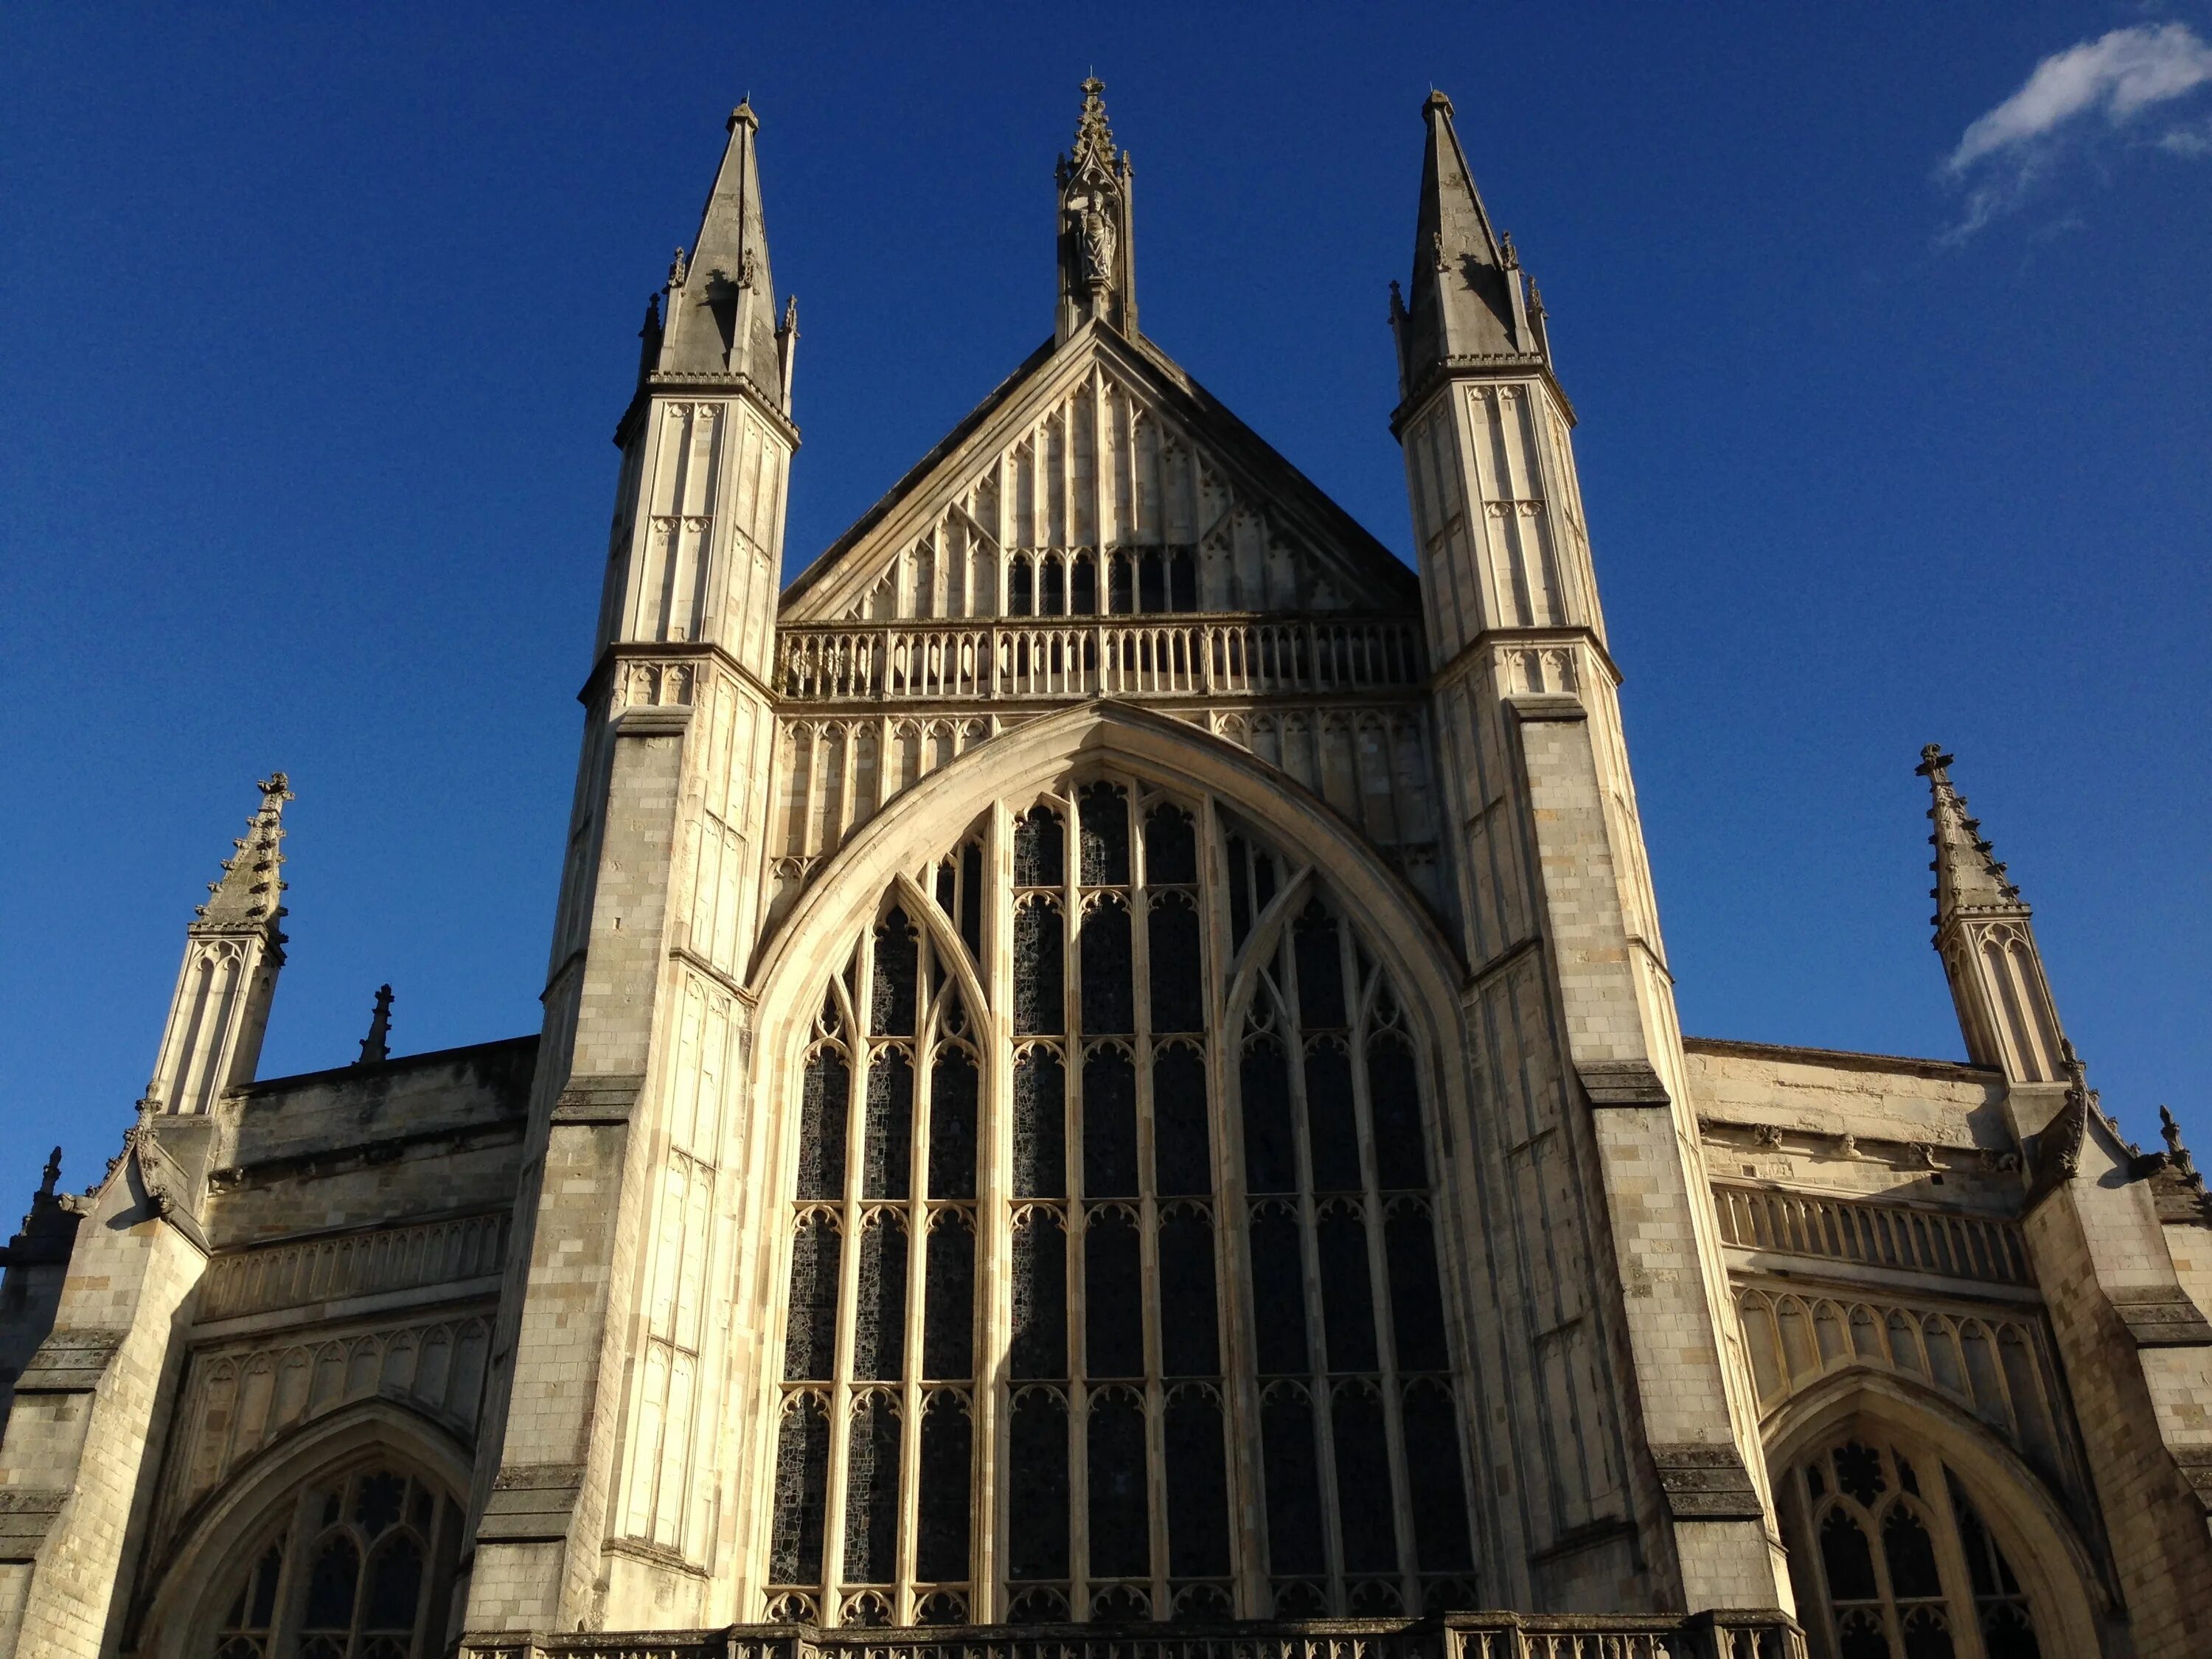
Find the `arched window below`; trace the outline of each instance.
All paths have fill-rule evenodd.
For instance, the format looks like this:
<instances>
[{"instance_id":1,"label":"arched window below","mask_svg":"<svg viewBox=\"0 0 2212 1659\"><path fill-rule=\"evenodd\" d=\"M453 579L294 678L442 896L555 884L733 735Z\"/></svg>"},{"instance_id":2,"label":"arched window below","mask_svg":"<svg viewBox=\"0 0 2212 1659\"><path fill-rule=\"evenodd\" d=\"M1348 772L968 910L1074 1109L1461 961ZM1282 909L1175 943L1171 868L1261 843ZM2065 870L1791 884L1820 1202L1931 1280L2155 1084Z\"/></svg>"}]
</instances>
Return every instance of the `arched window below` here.
<instances>
[{"instance_id":1,"label":"arched window below","mask_svg":"<svg viewBox=\"0 0 2212 1659\"><path fill-rule=\"evenodd\" d=\"M1902 1445L1869 1424L1847 1430L1787 1471L1778 1496L1800 1613L1815 1654L1844 1659L2043 1659L2039 1620L2008 1559L1955 1473L1932 1451Z\"/></svg>"},{"instance_id":2,"label":"arched window below","mask_svg":"<svg viewBox=\"0 0 2212 1659\"><path fill-rule=\"evenodd\" d=\"M380 1461L311 1482L285 1503L218 1594L219 1615L204 1651L213 1659L428 1659L443 1644L462 1518L459 1503L438 1484Z\"/></svg>"}]
</instances>

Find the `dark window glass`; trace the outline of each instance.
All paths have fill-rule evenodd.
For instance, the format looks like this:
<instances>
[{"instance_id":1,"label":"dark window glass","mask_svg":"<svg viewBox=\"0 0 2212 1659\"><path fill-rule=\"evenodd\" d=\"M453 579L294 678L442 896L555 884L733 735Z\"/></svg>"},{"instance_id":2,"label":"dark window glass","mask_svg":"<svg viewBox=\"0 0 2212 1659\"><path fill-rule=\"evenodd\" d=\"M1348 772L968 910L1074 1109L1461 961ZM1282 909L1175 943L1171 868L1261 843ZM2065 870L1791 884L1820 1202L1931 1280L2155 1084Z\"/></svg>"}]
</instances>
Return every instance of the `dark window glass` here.
<instances>
[{"instance_id":1,"label":"dark window glass","mask_svg":"<svg viewBox=\"0 0 2212 1659\"><path fill-rule=\"evenodd\" d=\"M1146 819L1146 880L1153 885L1195 883L1198 878L1194 818L1188 811L1169 803L1154 806Z\"/></svg>"},{"instance_id":2,"label":"dark window glass","mask_svg":"<svg viewBox=\"0 0 2212 1659\"><path fill-rule=\"evenodd\" d=\"M871 1015L872 1036L911 1036L915 1034L917 939L914 928L901 909L893 908L876 932Z\"/></svg>"},{"instance_id":3,"label":"dark window glass","mask_svg":"<svg viewBox=\"0 0 2212 1659\"><path fill-rule=\"evenodd\" d=\"M1090 1035L1125 1034L1134 1030L1132 975L1131 918L1127 906L1117 898L1099 901L1085 910L1079 939L1082 964L1082 1018L1084 1030Z\"/></svg>"},{"instance_id":4,"label":"dark window glass","mask_svg":"<svg viewBox=\"0 0 2212 1659\"><path fill-rule=\"evenodd\" d=\"M359 1554L350 1538L342 1533L325 1540L316 1551L311 1569L303 1624L307 1632L330 1632L349 1636L359 1577Z\"/></svg>"},{"instance_id":5,"label":"dark window glass","mask_svg":"<svg viewBox=\"0 0 2212 1659\"><path fill-rule=\"evenodd\" d=\"M913 1081L911 1062L902 1052L887 1051L876 1054L869 1069L863 1162L862 1197L869 1199L904 1199L908 1194L910 1179Z\"/></svg>"},{"instance_id":6,"label":"dark window glass","mask_svg":"<svg viewBox=\"0 0 2212 1659\"><path fill-rule=\"evenodd\" d=\"M1297 1188L1286 1060L1280 1046L1271 1038L1260 1038L1248 1045L1240 1066L1246 1185L1254 1194L1292 1192Z\"/></svg>"},{"instance_id":7,"label":"dark window glass","mask_svg":"<svg viewBox=\"0 0 2212 1659\"><path fill-rule=\"evenodd\" d=\"M1170 608L1177 611L1192 611L1198 608L1196 562L1192 550L1180 547L1170 555Z\"/></svg>"},{"instance_id":8,"label":"dark window glass","mask_svg":"<svg viewBox=\"0 0 2212 1659\"><path fill-rule=\"evenodd\" d=\"M1103 782L1084 789L1079 804L1081 834L1081 883L1085 886L1124 886L1129 882L1129 835L1127 802L1122 789Z\"/></svg>"},{"instance_id":9,"label":"dark window glass","mask_svg":"<svg viewBox=\"0 0 2212 1659\"><path fill-rule=\"evenodd\" d=\"M1140 1376L1144 1374L1141 1273L1138 1231L1132 1215L1117 1206L1092 1212L1088 1219L1084 1237L1085 1274L1086 1375L1095 1378Z\"/></svg>"},{"instance_id":10,"label":"dark window glass","mask_svg":"<svg viewBox=\"0 0 2212 1659\"><path fill-rule=\"evenodd\" d=\"M1854 1442L1838 1448L1832 1454L1838 1488L1870 1510L1880 1494L1887 1489L1878 1453L1870 1447Z\"/></svg>"},{"instance_id":11,"label":"dark window glass","mask_svg":"<svg viewBox=\"0 0 2212 1659\"><path fill-rule=\"evenodd\" d=\"M401 1532L384 1542L371 1558L362 1620L362 1634L412 1638L421 1597L424 1564L421 1547L410 1534Z\"/></svg>"},{"instance_id":12,"label":"dark window glass","mask_svg":"<svg viewBox=\"0 0 2212 1659\"><path fill-rule=\"evenodd\" d=\"M854 1376L868 1380L895 1380L902 1376L908 1242L903 1219L891 1212L878 1211L869 1217L861 1231L857 1308L854 1332Z\"/></svg>"},{"instance_id":13,"label":"dark window glass","mask_svg":"<svg viewBox=\"0 0 2212 1659\"><path fill-rule=\"evenodd\" d=\"M1200 923L1195 907L1188 896L1178 893L1162 896L1152 903L1149 917L1149 957L1152 1024L1155 1033L1195 1032L1204 1029Z\"/></svg>"},{"instance_id":14,"label":"dark window glass","mask_svg":"<svg viewBox=\"0 0 2212 1659\"><path fill-rule=\"evenodd\" d=\"M1158 550L1150 550L1139 556L1139 609L1147 613L1161 612L1167 609L1164 560Z\"/></svg>"},{"instance_id":15,"label":"dark window glass","mask_svg":"<svg viewBox=\"0 0 2212 1659\"><path fill-rule=\"evenodd\" d=\"M1111 555L1109 566L1109 611L1115 614L1129 614L1135 609L1133 599L1130 556L1126 554Z\"/></svg>"},{"instance_id":16,"label":"dark window glass","mask_svg":"<svg viewBox=\"0 0 2212 1659\"><path fill-rule=\"evenodd\" d=\"M802 1089L800 1135L797 1195L800 1199L841 1199L844 1193L850 1074L842 1054L825 1047L809 1059Z\"/></svg>"},{"instance_id":17,"label":"dark window glass","mask_svg":"<svg viewBox=\"0 0 2212 1659\"><path fill-rule=\"evenodd\" d=\"M1255 914L1249 890L1249 848L1243 837L1231 835L1227 841L1227 852L1232 947L1241 947L1249 932Z\"/></svg>"},{"instance_id":18,"label":"dark window glass","mask_svg":"<svg viewBox=\"0 0 2212 1659\"><path fill-rule=\"evenodd\" d=\"M1017 556L1010 562L1006 613L1014 617L1029 617L1033 611L1034 574L1030 559L1025 556Z\"/></svg>"},{"instance_id":19,"label":"dark window glass","mask_svg":"<svg viewBox=\"0 0 2212 1659\"><path fill-rule=\"evenodd\" d=\"M1316 1193L1361 1191L1364 1188L1349 1056L1337 1039L1324 1039L1310 1047L1305 1057L1306 1105L1313 1186Z\"/></svg>"},{"instance_id":20,"label":"dark window glass","mask_svg":"<svg viewBox=\"0 0 2212 1659\"><path fill-rule=\"evenodd\" d=\"M1425 1380L1408 1387L1404 1398L1402 1421L1419 1571L1425 1573L1465 1571L1473 1566L1465 1486L1454 1403L1448 1391L1439 1383Z\"/></svg>"},{"instance_id":21,"label":"dark window glass","mask_svg":"<svg viewBox=\"0 0 2212 1659\"><path fill-rule=\"evenodd\" d=\"M1340 1386L1334 1401L1332 1412L1340 1518L1347 1571L1369 1573L1395 1572L1398 1564L1388 1452L1381 1399L1370 1384Z\"/></svg>"},{"instance_id":22,"label":"dark window glass","mask_svg":"<svg viewBox=\"0 0 2212 1659\"><path fill-rule=\"evenodd\" d=\"M1030 1048L1017 1059L1013 1079L1014 1134L1013 1194L1018 1197L1062 1197L1066 1195L1066 1117L1064 1068L1058 1055L1045 1048Z\"/></svg>"},{"instance_id":23,"label":"dark window glass","mask_svg":"<svg viewBox=\"0 0 2212 1659\"><path fill-rule=\"evenodd\" d=\"M1373 1371L1377 1366L1370 1279L1366 1249L1364 1220L1354 1206L1338 1201L1321 1214L1316 1234L1329 1370L1339 1373Z\"/></svg>"},{"instance_id":24,"label":"dark window glass","mask_svg":"<svg viewBox=\"0 0 2212 1659\"><path fill-rule=\"evenodd\" d=\"M1261 1409L1269 1571L1277 1575L1316 1573L1325 1570L1322 1535L1320 1496L1311 1407L1302 1390L1279 1384L1267 1395Z\"/></svg>"},{"instance_id":25,"label":"dark window glass","mask_svg":"<svg viewBox=\"0 0 2212 1659\"><path fill-rule=\"evenodd\" d=\"M1302 1024L1309 1032L1346 1024L1344 982L1336 921L1316 901L1310 904L1296 922L1293 931Z\"/></svg>"},{"instance_id":26,"label":"dark window glass","mask_svg":"<svg viewBox=\"0 0 2212 1659\"><path fill-rule=\"evenodd\" d=\"M1010 1433L1012 1468L1009 1494L1009 1577L1016 1580L1063 1579L1068 1575L1069 1480L1066 1407L1058 1391L1035 1388L1024 1390L1015 1398Z\"/></svg>"},{"instance_id":27,"label":"dark window glass","mask_svg":"<svg viewBox=\"0 0 2212 1659\"><path fill-rule=\"evenodd\" d=\"M1087 1429L1090 1572L1095 1577L1149 1577L1150 1566L1145 1419L1141 1401L1133 1391L1119 1388L1096 1391L1091 1397Z\"/></svg>"},{"instance_id":28,"label":"dark window glass","mask_svg":"<svg viewBox=\"0 0 2212 1659\"><path fill-rule=\"evenodd\" d=\"M1059 1220L1045 1212L1031 1210L1015 1227L1013 1243L1011 1370L1018 1377L1060 1378L1066 1376L1066 1238Z\"/></svg>"},{"instance_id":29,"label":"dark window glass","mask_svg":"<svg viewBox=\"0 0 2212 1659\"><path fill-rule=\"evenodd\" d=\"M1255 1326L1258 1346L1258 1369L1262 1375L1301 1375L1310 1369L1301 1253L1297 1220L1286 1206L1279 1203L1256 1206L1250 1227Z\"/></svg>"},{"instance_id":30,"label":"dark window glass","mask_svg":"<svg viewBox=\"0 0 2212 1659\"><path fill-rule=\"evenodd\" d=\"M970 1199L975 1195L977 1074L973 1059L962 1049L939 1048L932 1067L928 1167L928 1196L936 1199Z\"/></svg>"},{"instance_id":31,"label":"dark window glass","mask_svg":"<svg viewBox=\"0 0 2212 1659\"><path fill-rule=\"evenodd\" d=\"M1072 584L1073 596L1072 611L1078 615L1094 615L1097 609L1097 586L1096 563L1091 558L1079 558L1073 566Z\"/></svg>"},{"instance_id":32,"label":"dark window glass","mask_svg":"<svg viewBox=\"0 0 2212 1659\"><path fill-rule=\"evenodd\" d=\"M1369 1083L1378 1181L1383 1189L1426 1188L1427 1181L1417 1076L1412 1051L1396 1036L1382 1036L1368 1045Z\"/></svg>"},{"instance_id":33,"label":"dark window glass","mask_svg":"<svg viewBox=\"0 0 2212 1659\"><path fill-rule=\"evenodd\" d=\"M1015 1030L1021 1035L1056 1034L1062 1030L1065 1016L1065 968L1060 915L1057 908L1047 901L1032 900L1021 905L1015 913L1014 964Z\"/></svg>"},{"instance_id":34,"label":"dark window glass","mask_svg":"<svg viewBox=\"0 0 2212 1659\"><path fill-rule=\"evenodd\" d=\"M889 1394L876 1392L862 1396L853 1413L848 1455L844 1577L850 1583L884 1583L896 1581L901 1424Z\"/></svg>"},{"instance_id":35,"label":"dark window glass","mask_svg":"<svg viewBox=\"0 0 2212 1659\"><path fill-rule=\"evenodd\" d=\"M1170 1573L1179 1577L1225 1576L1231 1571L1226 1511L1225 1462L1219 1404L1210 1391L1188 1386L1175 1390L1166 1403L1164 1429Z\"/></svg>"},{"instance_id":36,"label":"dark window glass","mask_svg":"<svg viewBox=\"0 0 2212 1659\"><path fill-rule=\"evenodd\" d=\"M1212 1232L1206 1213L1195 1204L1176 1206L1160 1223L1158 1243L1159 1296L1163 1370L1166 1376L1199 1376L1216 1375L1219 1370Z\"/></svg>"},{"instance_id":37,"label":"dark window glass","mask_svg":"<svg viewBox=\"0 0 2212 1659\"><path fill-rule=\"evenodd\" d=\"M960 902L957 915L959 931L972 957L980 963L982 955L981 923L983 903L982 852L979 844L970 842L963 847L961 859Z\"/></svg>"},{"instance_id":38,"label":"dark window glass","mask_svg":"<svg viewBox=\"0 0 2212 1659\"><path fill-rule=\"evenodd\" d=\"M1066 613L1065 591L1066 576L1060 559L1048 557L1043 561L1040 574L1041 603L1039 606L1040 615L1060 616Z\"/></svg>"},{"instance_id":39,"label":"dark window glass","mask_svg":"<svg viewBox=\"0 0 2212 1659\"><path fill-rule=\"evenodd\" d=\"M967 1378L973 1374L972 1347L974 1316L974 1233L963 1215L951 1212L939 1216L927 1237L924 1374L933 1379Z\"/></svg>"},{"instance_id":40,"label":"dark window glass","mask_svg":"<svg viewBox=\"0 0 2212 1659\"><path fill-rule=\"evenodd\" d=\"M1135 1075L1128 1057L1116 1048L1097 1048L1085 1060L1083 1106L1084 1192L1085 1198L1133 1197L1138 1194L1138 1147Z\"/></svg>"},{"instance_id":41,"label":"dark window glass","mask_svg":"<svg viewBox=\"0 0 2212 1659\"><path fill-rule=\"evenodd\" d=\"M1162 1048L1155 1054L1153 1082L1155 1176L1157 1192L1162 1196L1206 1194L1212 1189L1206 1071L1202 1054L1188 1046L1176 1045Z\"/></svg>"},{"instance_id":42,"label":"dark window glass","mask_svg":"<svg viewBox=\"0 0 2212 1659\"><path fill-rule=\"evenodd\" d=\"M835 1356L841 1239L830 1218L818 1214L802 1220L793 1241L785 1376L793 1380L825 1380L831 1376Z\"/></svg>"},{"instance_id":43,"label":"dark window glass","mask_svg":"<svg viewBox=\"0 0 2212 1659\"><path fill-rule=\"evenodd\" d=\"M1014 879L1017 886L1060 887L1064 880L1063 834L1060 817L1050 807L1041 804L1014 821Z\"/></svg>"},{"instance_id":44,"label":"dark window glass","mask_svg":"<svg viewBox=\"0 0 2212 1659\"><path fill-rule=\"evenodd\" d=\"M780 1425L776 1481L776 1504L770 1572L773 1582L787 1584L816 1583L821 1576L830 1443L828 1415L819 1399L805 1395L787 1406Z\"/></svg>"},{"instance_id":45,"label":"dark window glass","mask_svg":"<svg viewBox=\"0 0 2212 1659\"><path fill-rule=\"evenodd\" d=\"M1443 1371L1449 1364L1437 1257L1429 1217L1403 1200L1389 1215L1384 1229L1396 1362L1405 1371Z\"/></svg>"},{"instance_id":46,"label":"dark window glass","mask_svg":"<svg viewBox=\"0 0 2212 1659\"><path fill-rule=\"evenodd\" d=\"M1884 1519L1882 1528L1883 1546L1893 1594L1899 1598L1937 1597L1942 1594L1932 1540L1920 1518L1899 1503Z\"/></svg>"},{"instance_id":47,"label":"dark window glass","mask_svg":"<svg viewBox=\"0 0 2212 1659\"><path fill-rule=\"evenodd\" d=\"M1849 1512L1839 1506L1830 1509L1820 1527L1820 1546L1830 1595L1837 1601L1871 1600L1879 1595L1871 1551L1863 1532Z\"/></svg>"},{"instance_id":48,"label":"dark window glass","mask_svg":"<svg viewBox=\"0 0 2212 1659\"><path fill-rule=\"evenodd\" d=\"M921 1429L916 1572L921 1582L961 1581L969 1577L969 1521L971 1507L972 1425L963 1399L952 1390L939 1390L927 1395Z\"/></svg>"}]
</instances>

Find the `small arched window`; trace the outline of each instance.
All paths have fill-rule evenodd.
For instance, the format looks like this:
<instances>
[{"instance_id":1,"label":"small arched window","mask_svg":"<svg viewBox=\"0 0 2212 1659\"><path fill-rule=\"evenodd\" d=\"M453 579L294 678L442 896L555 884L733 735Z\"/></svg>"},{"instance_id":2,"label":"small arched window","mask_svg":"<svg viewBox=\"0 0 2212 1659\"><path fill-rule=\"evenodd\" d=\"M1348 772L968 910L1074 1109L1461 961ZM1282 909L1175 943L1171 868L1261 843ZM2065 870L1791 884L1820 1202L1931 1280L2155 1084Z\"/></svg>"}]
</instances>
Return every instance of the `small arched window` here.
<instances>
[{"instance_id":1,"label":"small arched window","mask_svg":"<svg viewBox=\"0 0 2212 1659\"><path fill-rule=\"evenodd\" d=\"M215 1659L428 1659L443 1643L462 1520L458 1503L437 1482L380 1462L309 1484L295 1495L265 1528L264 1542L225 1587L207 1652Z\"/></svg>"},{"instance_id":2,"label":"small arched window","mask_svg":"<svg viewBox=\"0 0 2212 1659\"><path fill-rule=\"evenodd\" d=\"M2006 1557L1954 1473L1932 1452L1899 1447L1890 1437L1869 1431L1847 1433L1789 1471L1779 1495L1802 1617L1835 1659L1947 1659L1976 1653L1995 1659L2041 1659L2033 1612Z\"/></svg>"}]
</instances>

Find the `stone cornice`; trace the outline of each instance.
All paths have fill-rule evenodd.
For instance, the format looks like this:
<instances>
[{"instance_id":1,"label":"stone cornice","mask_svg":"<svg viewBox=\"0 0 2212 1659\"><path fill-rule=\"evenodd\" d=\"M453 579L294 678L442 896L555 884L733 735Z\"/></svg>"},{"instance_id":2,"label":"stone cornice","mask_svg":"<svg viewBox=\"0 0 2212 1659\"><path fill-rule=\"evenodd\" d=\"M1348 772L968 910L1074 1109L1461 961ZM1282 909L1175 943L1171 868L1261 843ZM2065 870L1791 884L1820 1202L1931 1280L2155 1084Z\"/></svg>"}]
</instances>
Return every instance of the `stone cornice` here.
<instances>
[{"instance_id":1,"label":"stone cornice","mask_svg":"<svg viewBox=\"0 0 2212 1659\"><path fill-rule=\"evenodd\" d=\"M733 656L719 641L664 641L623 640L607 643L602 648L577 696L578 702L589 708L608 690L616 665L625 660L668 661L679 660L705 661L725 670L768 702L776 702L776 694Z\"/></svg>"},{"instance_id":2,"label":"stone cornice","mask_svg":"<svg viewBox=\"0 0 2212 1659\"><path fill-rule=\"evenodd\" d=\"M1449 384L1472 380L1540 378L1558 400L1571 429L1578 425L1578 416L1545 355L1537 352L1454 356L1427 368L1407 391L1389 418L1392 437L1402 440L1403 428L1440 388Z\"/></svg>"},{"instance_id":3,"label":"stone cornice","mask_svg":"<svg viewBox=\"0 0 2212 1659\"><path fill-rule=\"evenodd\" d=\"M800 431L752 377L743 372L667 374L653 370L644 379L618 422L611 440L617 448L626 448L647 407L655 400L689 397L722 399L736 395L750 406L796 450L800 445Z\"/></svg>"},{"instance_id":4,"label":"stone cornice","mask_svg":"<svg viewBox=\"0 0 2212 1659\"><path fill-rule=\"evenodd\" d=\"M1431 687L1442 691L1473 671L1485 653L1501 647L1538 647L1563 644L1586 644L1616 689L1624 683L1624 676L1595 629L1583 624L1543 628L1500 628L1482 629L1448 660L1433 670L1429 678Z\"/></svg>"}]
</instances>

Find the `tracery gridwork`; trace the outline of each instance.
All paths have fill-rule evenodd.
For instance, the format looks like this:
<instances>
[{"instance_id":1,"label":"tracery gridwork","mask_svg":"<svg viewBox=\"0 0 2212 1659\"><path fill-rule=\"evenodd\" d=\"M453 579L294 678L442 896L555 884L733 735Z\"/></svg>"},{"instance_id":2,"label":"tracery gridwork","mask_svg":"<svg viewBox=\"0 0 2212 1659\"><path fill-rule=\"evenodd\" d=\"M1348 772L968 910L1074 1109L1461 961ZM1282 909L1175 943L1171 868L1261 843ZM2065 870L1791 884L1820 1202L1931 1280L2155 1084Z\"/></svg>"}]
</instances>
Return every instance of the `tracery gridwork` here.
<instances>
[{"instance_id":1,"label":"tracery gridwork","mask_svg":"<svg viewBox=\"0 0 2212 1659\"><path fill-rule=\"evenodd\" d=\"M1958 1478L1934 1452L1905 1449L1875 1432L1847 1432L1790 1470L1782 1503L1801 1614L1814 1629L1815 1645L1840 1659L2040 1659L2042 1650L2031 1605L2002 1549Z\"/></svg>"},{"instance_id":2,"label":"tracery gridwork","mask_svg":"<svg viewBox=\"0 0 2212 1659\"><path fill-rule=\"evenodd\" d=\"M1436 1164L1413 1030L1382 973L1316 886L1218 809L1105 778L993 814L881 916L824 993L801 1085L767 1616L846 1625L1401 1613L1477 1604L1457 1382L1443 1311L1431 1185ZM988 1539L1000 1552L990 1586L974 1577ZM1259 1536L1240 1536L1237 1513L1264 1516ZM964 974L989 1006L971 1011Z\"/></svg>"},{"instance_id":3,"label":"tracery gridwork","mask_svg":"<svg viewBox=\"0 0 2212 1659\"><path fill-rule=\"evenodd\" d=\"M258 1546L248 1549L222 1591L225 1609L205 1650L215 1659L427 1659L443 1640L462 1519L458 1504L434 1483L392 1467L372 1464L308 1485L288 1501Z\"/></svg>"}]
</instances>

